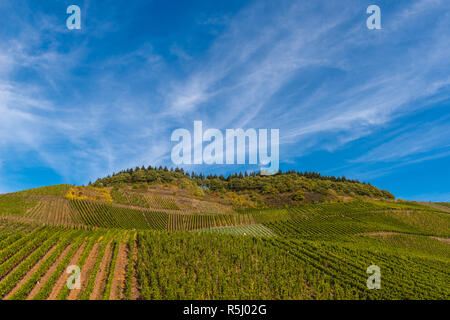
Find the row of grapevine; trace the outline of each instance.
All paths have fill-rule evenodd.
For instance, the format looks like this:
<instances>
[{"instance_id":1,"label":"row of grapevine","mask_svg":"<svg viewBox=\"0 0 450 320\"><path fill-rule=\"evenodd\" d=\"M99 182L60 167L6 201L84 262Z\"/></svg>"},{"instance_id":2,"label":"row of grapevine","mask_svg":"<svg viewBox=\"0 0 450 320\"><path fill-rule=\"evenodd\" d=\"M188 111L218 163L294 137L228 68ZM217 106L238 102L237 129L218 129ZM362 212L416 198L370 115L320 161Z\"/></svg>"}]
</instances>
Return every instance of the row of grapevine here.
<instances>
[{"instance_id":1,"label":"row of grapevine","mask_svg":"<svg viewBox=\"0 0 450 320\"><path fill-rule=\"evenodd\" d=\"M42 200L34 207L29 210L25 213L25 217L31 219L38 221L47 225L60 226L66 226L75 227L79 226L73 222L69 207L69 203L66 199L62 198L55 197L43 200Z\"/></svg>"},{"instance_id":2,"label":"row of grapevine","mask_svg":"<svg viewBox=\"0 0 450 320\"><path fill-rule=\"evenodd\" d=\"M43 201L39 201L37 205L27 210L24 216L31 219L38 219L40 215L40 213L45 207L45 202Z\"/></svg>"},{"instance_id":3,"label":"row of grapevine","mask_svg":"<svg viewBox=\"0 0 450 320\"><path fill-rule=\"evenodd\" d=\"M264 225L282 236L295 237L309 239L325 239L343 235L354 235L372 230L364 223L347 218L339 217L341 218L333 217L316 217L306 220L294 219L283 221L265 223Z\"/></svg>"},{"instance_id":4,"label":"row of grapevine","mask_svg":"<svg viewBox=\"0 0 450 320\"><path fill-rule=\"evenodd\" d=\"M17 222L8 218L9 217L0 216L0 241L4 240L6 238L11 235L22 235L25 231L25 233L29 233L37 227L35 225L22 223L21 222Z\"/></svg>"},{"instance_id":5,"label":"row of grapevine","mask_svg":"<svg viewBox=\"0 0 450 320\"><path fill-rule=\"evenodd\" d=\"M81 276L82 279L85 278L84 268L84 264L85 264L88 258L91 253L91 251L96 244L102 237L99 239L92 237L87 243L84 247L81 255L77 262L76 260L74 264L74 265L78 266L81 270L82 273ZM76 295L77 293L76 289L71 290L67 285L64 285L62 289L59 293L57 293L56 297L52 297L52 298L56 298L58 300L66 300L73 291ZM68 276L65 277L68 278Z\"/></svg>"},{"instance_id":6,"label":"row of grapevine","mask_svg":"<svg viewBox=\"0 0 450 320\"><path fill-rule=\"evenodd\" d=\"M71 214L74 220L78 223L92 227L114 228L129 229L145 229L150 228L142 211L133 209L114 206L105 204L82 200L72 200L70 203Z\"/></svg>"},{"instance_id":7,"label":"row of grapevine","mask_svg":"<svg viewBox=\"0 0 450 320\"><path fill-rule=\"evenodd\" d=\"M446 270L447 263L436 261L424 263L424 259L411 257L407 258L399 256L388 250L381 250L373 251L361 247L355 242L337 245L330 242L321 243L288 239L279 239L275 240L269 239L268 243L296 258L300 264L305 264L315 268L322 273L322 278L330 283L335 282L339 283L341 288L352 288L356 299L441 299L450 293L450 286L448 279L449 274ZM374 264L382 269L382 290L368 290L366 284L367 275L366 271L367 267ZM334 291L334 295L340 294L339 291ZM339 295L334 298L344 298Z\"/></svg>"},{"instance_id":8,"label":"row of grapevine","mask_svg":"<svg viewBox=\"0 0 450 320\"><path fill-rule=\"evenodd\" d=\"M128 238L127 245L128 260L127 262L125 278L124 289L123 295L125 299L130 300L132 296L133 286L133 280L135 272L134 258L134 252L136 247L135 244L135 238L136 234L132 235L134 236Z\"/></svg>"},{"instance_id":9,"label":"row of grapevine","mask_svg":"<svg viewBox=\"0 0 450 320\"><path fill-rule=\"evenodd\" d=\"M40 283L38 287L32 289L26 299L40 300L44 300L50 297L51 293L53 292L57 282L65 273L66 269L70 264L70 262L75 255L79 250L85 246L86 234L81 234L70 246L70 248L65 254L59 262L53 262L56 264L55 269L51 274L45 274L39 279L42 279L48 275L47 280L41 285Z\"/></svg>"},{"instance_id":10,"label":"row of grapevine","mask_svg":"<svg viewBox=\"0 0 450 320\"><path fill-rule=\"evenodd\" d=\"M42 236L41 229L37 229L27 235L22 236L17 239L13 239L13 242L5 240L5 244L4 248L0 252L0 261L1 265L0 268L3 268L5 264L10 263L11 259L14 259L14 255L18 254L27 247ZM15 238L12 234L10 237Z\"/></svg>"},{"instance_id":11,"label":"row of grapevine","mask_svg":"<svg viewBox=\"0 0 450 320\"><path fill-rule=\"evenodd\" d=\"M180 208L177 203L173 198L160 196L156 194L146 194L145 196L147 200L148 200L150 204L154 205L155 208L165 209L172 210L180 210Z\"/></svg>"},{"instance_id":12,"label":"row of grapevine","mask_svg":"<svg viewBox=\"0 0 450 320\"><path fill-rule=\"evenodd\" d=\"M35 239L35 245L33 245L31 251L25 250L26 254L20 258L24 261L16 260L12 257L4 266L10 265L12 261L16 261L20 261L17 268L12 269L5 279L0 284L0 298L4 297L16 286L32 267L50 251L56 245L58 241L60 236L60 232L53 232L45 241L41 242Z\"/></svg>"},{"instance_id":13,"label":"row of grapevine","mask_svg":"<svg viewBox=\"0 0 450 320\"><path fill-rule=\"evenodd\" d=\"M108 270L107 274L109 274L106 279L106 283L102 294L103 298L103 300L109 300L110 298L112 286L114 278L114 274L117 262L119 250L120 245L118 240L114 240L113 245L112 243L113 248L112 257L110 262L108 266Z\"/></svg>"},{"instance_id":14,"label":"row of grapevine","mask_svg":"<svg viewBox=\"0 0 450 320\"><path fill-rule=\"evenodd\" d=\"M127 205L140 207L144 208L155 209L180 210L180 208L174 198L162 196L152 193L144 193L114 189L111 191L111 195L115 202Z\"/></svg>"},{"instance_id":15,"label":"row of grapevine","mask_svg":"<svg viewBox=\"0 0 450 320\"><path fill-rule=\"evenodd\" d=\"M297 237L277 237L263 225L250 225L215 228L199 232L173 232L146 230L133 231L116 229L80 230L52 227L38 227L0 219L0 298L8 299L110 299L113 291L116 297L139 299L446 299L450 293L450 258L448 245L428 237L407 235L395 236L395 240L378 239L368 236L358 236L357 240L345 234L338 240L330 238L326 241L301 239ZM368 290L366 284L367 277L366 268L373 264L380 266L382 274L382 288L378 290ZM81 290L71 290L65 285L69 275L65 272L69 265L79 265L82 274ZM119 264L119 248L120 244L127 249L121 253L122 264ZM341 229L324 228L321 232L337 232ZM122 269L122 279L116 279L118 267ZM321 218L327 222L336 215Z\"/></svg>"},{"instance_id":16,"label":"row of grapevine","mask_svg":"<svg viewBox=\"0 0 450 320\"><path fill-rule=\"evenodd\" d=\"M236 213L231 206L221 204L215 201L200 200L194 199L183 199L186 200L182 202L183 208L184 213L194 213L192 212L203 214L234 214Z\"/></svg>"},{"instance_id":17,"label":"row of grapevine","mask_svg":"<svg viewBox=\"0 0 450 320\"><path fill-rule=\"evenodd\" d=\"M277 236L273 231L261 224L252 224L250 225L243 225L226 227L222 227L200 230L197 232L209 232L229 234L235 235L248 236L253 236L257 237L262 236L268 237Z\"/></svg>"},{"instance_id":18,"label":"row of grapevine","mask_svg":"<svg viewBox=\"0 0 450 320\"><path fill-rule=\"evenodd\" d=\"M250 224L254 222L254 221L250 215L225 215L227 214L207 215L183 214L170 214L168 224L168 230L182 230L189 231L187 230L206 229L227 226L231 226L245 224Z\"/></svg>"},{"instance_id":19,"label":"row of grapevine","mask_svg":"<svg viewBox=\"0 0 450 320\"><path fill-rule=\"evenodd\" d=\"M98 278L98 274L100 270L100 267L102 262L105 257L105 254L109 245L108 241L104 240L103 240L97 252L95 264L90 272L89 279L86 287L82 288L83 293L79 296L81 300L89 300L94 290L94 286L97 281L99 280Z\"/></svg>"},{"instance_id":20,"label":"row of grapevine","mask_svg":"<svg viewBox=\"0 0 450 320\"><path fill-rule=\"evenodd\" d=\"M254 222L253 216L248 214L220 215L179 214L145 210L132 209L123 207L82 200L70 200L70 213L74 221L78 224L85 225L94 228L144 229L167 230L190 230L238 225L253 224Z\"/></svg>"},{"instance_id":21,"label":"row of grapevine","mask_svg":"<svg viewBox=\"0 0 450 320\"><path fill-rule=\"evenodd\" d=\"M143 211L143 212L149 226L151 229L160 230L166 230L168 225L169 218L169 214L164 212L158 212L148 211Z\"/></svg>"},{"instance_id":22,"label":"row of grapevine","mask_svg":"<svg viewBox=\"0 0 450 320\"><path fill-rule=\"evenodd\" d=\"M38 282L46 273L49 269L57 260L63 253L66 249L73 241L77 241L77 237L81 235L80 231L70 233L65 237L60 236L61 240L55 250L40 264L38 268L16 291L11 293L7 299L20 300L25 300L29 295L35 286Z\"/></svg>"},{"instance_id":23,"label":"row of grapevine","mask_svg":"<svg viewBox=\"0 0 450 320\"><path fill-rule=\"evenodd\" d=\"M315 210L311 210L303 208L291 208L287 210L291 215L290 219L277 220L264 223L264 225L270 228L282 236L286 236L309 239L333 239L333 237L345 235L354 235L371 232L399 232L411 234L449 236L450 224L450 218L446 213L429 212L425 211L379 210L374 211L369 207L358 211L349 205L346 206L348 211L342 206L319 206Z\"/></svg>"},{"instance_id":24,"label":"row of grapevine","mask_svg":"<svg viewBox=\"0 0 450 320\"><path fill-rule=\"evenodd\" d=\"M296 265L295 260L284 254L280 254L277 250L265 250L264 243L258 240L234 237L227 235L207 234L199 233L193 234L177 233L172 235L143 233L139 232L137 239L137 268L136 273L142 299L278 299L287 298L304 299L309 297L308 289L305 284L304 273Z\"/></svg>"},{"instance_id":25,"label":"row of grapevine","mask_svg":"<svg viewBox=\"0 0 450 320\"><path fill-rule=\"evenodd\" d=\"M120 189L111 189L111 195L116 203L132 206L156 210L180 211L180 213L217 214L232 214L234 213L230 206L223 205L218 202L194 199L187 197L178 196L177 198L167 195L161 195L154 192L143 192Z\"/></svg>"}]
</instances>

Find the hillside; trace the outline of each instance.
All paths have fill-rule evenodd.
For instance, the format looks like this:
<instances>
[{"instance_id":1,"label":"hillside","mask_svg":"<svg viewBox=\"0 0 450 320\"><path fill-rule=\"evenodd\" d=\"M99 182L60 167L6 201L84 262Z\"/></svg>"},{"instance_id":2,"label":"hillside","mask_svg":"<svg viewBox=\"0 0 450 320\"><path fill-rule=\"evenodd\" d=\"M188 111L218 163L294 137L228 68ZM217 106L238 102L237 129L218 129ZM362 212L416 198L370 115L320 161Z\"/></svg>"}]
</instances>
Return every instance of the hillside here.
<instances>
[{"instance_id":1,"label":"hillside","mask_svg":"<svg viewBox=\"0 0 450 320\"><path fill-rule=\"evenodd\" d=\"M291 171L270 176L262 176L255 173L247 174L246 172L227 176L207 175L209 176L185 173L182 169L168 170L167 168L137 167L133 169L129 169L95 181L93 187L107 187L122 188L131 187L135 189L146 190L152 187L161 185L180 188L194 196L205 196L218 197L225 200L232 206L258 208L296 206L301 204L366 198L385 199L396 199L393 195L385 190L381 190L374 186L354 180L349 180L344 177L325 176L312 172L297 172Z\"/></svg>"},{"instance_id":2,"label":"hillside","mask_svg":"<svg viewBox=\"0 0 450 320\"><path fill-rule=\"evenodd\" d=\"M135 168L99 180L88 186L56 185L0 195L0 298L7 299L446 299L450 294L450 248L450 219L448 203L424 203L395 200L393 195L368 184L342 178L326 177L313 173L286 172L273 176L238 174L227 177L189 175L179 170ZM69 265L79 265L82 273L81 289L70 290L65 284L67 278L66 269ZM366 269L371 265L380 266L383 286L378 290L369 290L366 285L368 276Z\"/></svg>"}]
</instances>

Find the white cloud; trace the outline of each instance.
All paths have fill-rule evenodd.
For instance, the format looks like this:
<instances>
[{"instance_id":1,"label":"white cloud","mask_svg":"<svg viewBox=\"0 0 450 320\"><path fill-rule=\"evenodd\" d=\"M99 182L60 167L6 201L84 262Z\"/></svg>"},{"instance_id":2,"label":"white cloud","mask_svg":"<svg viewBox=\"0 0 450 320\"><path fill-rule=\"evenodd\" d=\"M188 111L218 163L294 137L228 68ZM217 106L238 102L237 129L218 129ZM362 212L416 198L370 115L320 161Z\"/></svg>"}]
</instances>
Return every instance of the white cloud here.
<instances>
[{"instance_id":1,"label":"white cloud","mask_svg":"<svg viewBox=\"0 0 450 320\"><path fill-rule=\"evenodd\" d=\"M359 5L349 1L322 4L313 2L256 3L233 16L217 17L205 23L220 23L221 31L207 51L197 55L189 55L177 44L171 45L171 54L179 58L175 71L149 42L117 56L108 56L86 63L91 48L84 43L60 51L57 35L65 32L53 17L40 16L38 29L21 21L17 38L0 43L0 144L2 153L9 148L35 151L43 161L68 179L84 180L136 165L164 163L170 150L170 130L177 126L192 127L192 120L203 120L206 126L220 128L254 127L259 128L280 128L280 141L290 151L281 155L281 161L286 161L317 149L334 150L371 133L395 119L428 107L427 100L448 98L450 44L448 32L448 20L442 12L443 1L422 0L391 13L395 23L383 19L384 29L379 33L371 33L365 29L365 16ZM366 159L374 159L397 143L402 143L411 153L438 150L442 142L437 130L430 129L433 139L420 139L405 135L368 153ZM428 30L414 30L410 20L425 10L428 16L436 17ZM32 70L36 81L18 81L13 74L20 69ZM409 43L403 43L405 33L421 33ZM78 67L88 72L85 80L72 71ZM427 149L414 149L414 139ZM47 50L37 50L44 42L48 42ZM78 89L77 80L87 86ZM63 99L69 91L71 100ZM107 33L115 28L105 27ZM399 158L409 156L398 153Z\"/></svg>"},{"instance_id":2,"label":"white cloud","mask_svg":"<svg viewBox=\"0 0 450 320\"><path fill-rule=\"evenodd\" d=\"M232 20L228 29L211 48L209 59L182 83L178 83L168 96L168 103L172 108L173 114L182 115L210 117L213 125L230 126L243 126L261 123L274 125L282 129L282 143L298 143L315 135L339 131L347 133L348 138L342 137L334 142L336 147L370 133L374 129L404 115L412 102L433 95L448 84L448 77L444 74L431 74L449 66L443 62L450 55L448 33L444 31L448 25L444 20L426 33L429 40L404 51L396 50L396 56L380 56L376 59L386 61L384 66L377 61L371 69L372 61L363 59L351 60L352 52L372 46L372 50L377 49L373 44L393 43L399 46L401 41L395 34L385 34L375 39L352 20L357 11L354 6L338 15L331 16L326 20L308 15L309 6L298 5L273 11L273 17L261 28L257 17L265 8L261 5L245 10ZM292 77L311 67L335 68L351 76L358 73L359 79L352 82L340 92L333 92L334 88L326 83L305 100L289 109L270 100L291 81ZM423 1L411 8L405 8L395 17L396 29L403 31L411 27L410 16L421 7L439 4L439 1ZM215 105L216 115L208 115L207 108ZM256 35L251 32L253 24L260 27ZM325 16L335 8L325 9L321 16ZM302 21L297 18L302 11ZM429 10L440 10L434 6ZM294 151L289 156L296 156Z\"/></svg>"},{"instance_id":3,"label":"white cloud","mask_svg":"<svg viewBox=\"0 0 450 320\"><path fill-rule=\"evenodd\" d=\"M450 151L450 123L445 123L443 118L442 120L436 121L420 126L416 129L409 127L407 131L400 134L394 138L376 147L364 155L355 160L357 162L389 162L402 160L417 161L418 159L410 157L417 157L424 160L429 159L428 152L435 151L444 156ZM436 157L436 154L431 157Z\"/></svg>"}]
</instances>

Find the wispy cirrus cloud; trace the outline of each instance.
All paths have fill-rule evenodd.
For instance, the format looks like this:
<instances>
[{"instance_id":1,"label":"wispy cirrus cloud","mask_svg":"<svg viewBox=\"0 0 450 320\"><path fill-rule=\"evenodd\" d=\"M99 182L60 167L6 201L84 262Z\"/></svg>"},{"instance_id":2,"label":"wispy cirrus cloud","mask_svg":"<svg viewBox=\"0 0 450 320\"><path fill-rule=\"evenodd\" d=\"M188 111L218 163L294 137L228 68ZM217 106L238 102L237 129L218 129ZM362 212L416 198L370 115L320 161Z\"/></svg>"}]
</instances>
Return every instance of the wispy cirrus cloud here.
<instances>
[{"instance_id":1,"label":"wispy cirrus cloud","mask_svg":"<svg viewBox=\"0 0 450 320\"><path fill-rule=\"evenodd\" d=\"M297 20L300 11L305 15L311 8L293 5L274 11L268 32L263 28L256 38L251 38L244 24L259 25L251 19L258 16L255 12L262 11L268 7L256 6L238 15L224 35L213 45L209 56L214 65L207 63L186 80L186 84L177 85L169 97L168 104L176 114L192 114L196 111L207 114L206 106L216 104L222 106L215 110L215 115L222 125L236 122L244 126L254 119L256 123L264 123L267 115L271 123L277 123L284 132L282 140L287 143L292 143L328 132L348 132L350 140L358 138L355 132L365 135L371 133L370 129L384 124L401 115L407 107L411 110L410 103L425 96L432 96L448 84L445 75L429 76L443 67L443 62L450 52L448 46L448 37L444 31L448 25L442 17L436 25L426 32L430 39L427 43L403 51L399 48L395 55L378 57L370 50L387 47L391 50L395 34L375 36L369 34L362 23L353 20L361 9L353 7L329 19L311 19ZM310 79L298 80L301 74L311 70L324 71L336 71L343 80L342 87L327 79L299 100L304 100L288 107L284 104L277 106L276 96L286 88L297 82L303 85ZM411 27L410 18L418 9L405 9L394 15L396 30L403 32ZM370 53L366 56L352 57L350 53L358 50ZM430 1L421 1L420 7L426 6ZM331 12L337 7L331 7L321 15ZM348 140L340 138L343 143ZM434 0L432 4L440 4Z\"/></svg>"},{"instance_id":2,"label":"wispy cirrus cloud","mask_svg":"<svg viewBox=\"0 0 450 320\"><path fill-rule=\"evenodd\" d=\"M364 155L355 160L357 162L390 162L402 160L403 161L423 161L429 159L430 156L435 157L448 155L450 151L450 124L446 118L441 120L436 121L414 128L409 128L394 138L374 148ZM431 152L436 152L432 155L428 154Z\"/></svg>"},{"instance_id":3,"label":"wispy cirrus cloud","mask_svg":"<svg viewBox=\"0 0 450 320\"><path fill-rule=\"evenodd\" d=\"M341 1L251 2L226 12L215 12L210 20L202 13L184 12L183 27L162 23L183 18L168 16L149 27L153 20L142 18L152 10L142 3L125 6L122 14L120 1L106 9L91 1L84 1L85 27L78 33L67 32L64 22L65 13L63 5L47 11L23 1L7 4L9 30L0 32L0 157L8 168L16 159L12 154L32 154L35 161L49 167L70 182L83 182L128 167L145 164L170 164L170 132L177 127L191 128L193 120L203 120L205 126L222 129L243 127L280 128L281 162L301 165L300 158L318 151L334 153L363 139L371 141L367 146L328 168L343 168L341 174L362 163L391 162L384 168L364 168L366 173L372 170L378 176L387 175L400 164L445 154L449 136L438 132L448 129L449 119L414 121L419 128L409 128L412 122L405 120L403 132L391 133L399 127L393 123L433 108L449 100L450 71L449 6L446 1L422 0L395 3L381 2L383 30L370 31L365 25L367 2Z\"/></svg>"}]
</instances>

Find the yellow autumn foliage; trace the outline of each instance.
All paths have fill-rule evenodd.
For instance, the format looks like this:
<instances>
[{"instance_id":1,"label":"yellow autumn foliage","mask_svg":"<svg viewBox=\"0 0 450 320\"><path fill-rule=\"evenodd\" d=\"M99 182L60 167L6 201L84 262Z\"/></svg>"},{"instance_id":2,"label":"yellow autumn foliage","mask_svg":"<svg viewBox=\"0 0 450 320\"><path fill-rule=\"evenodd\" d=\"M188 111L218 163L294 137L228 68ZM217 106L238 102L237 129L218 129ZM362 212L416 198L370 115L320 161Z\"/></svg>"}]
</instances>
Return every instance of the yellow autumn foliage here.
<instances>
[{"instance_id":1,"label":"yellow autumn foliage","mask_svg":"<svg viewBox=\"0 0 450 320\"><path fill-rule=\"evenodd\" d=\"M87 187L76 186L72 186L67 193L65 197L70 200L86 200L102 202L107 203L112 203L113 201L110 194L109 189L105 188L101 188L89 186Z\"/></svg>"}]
</instances>

